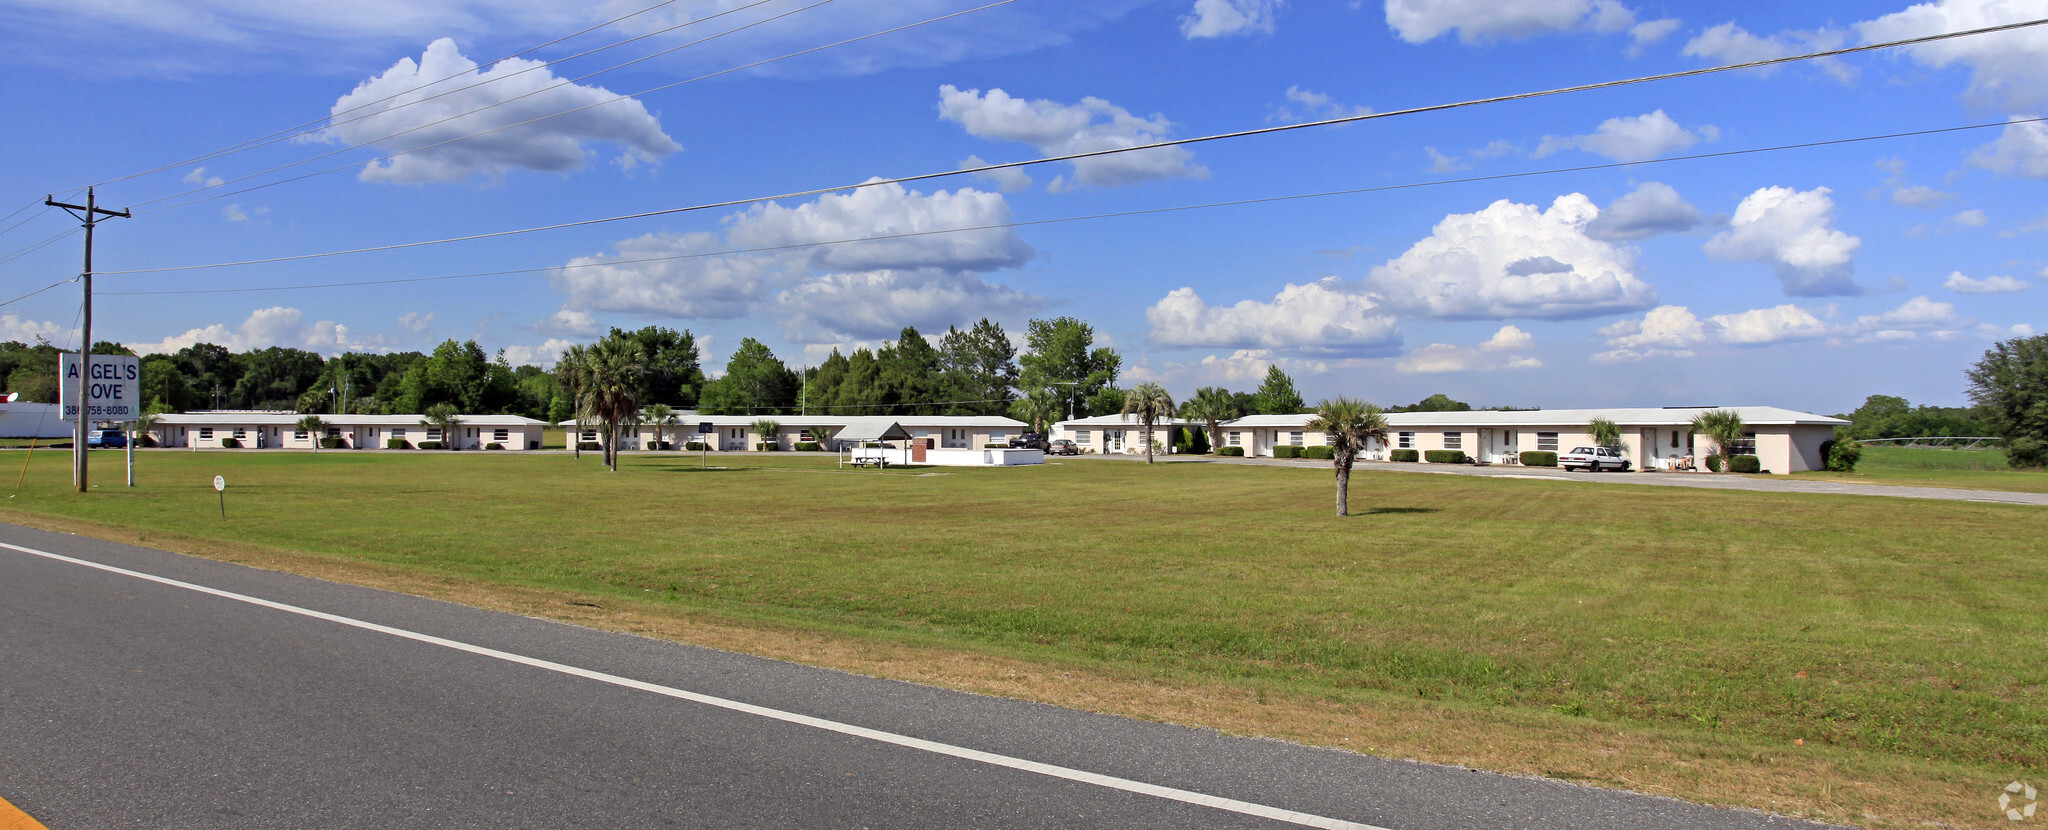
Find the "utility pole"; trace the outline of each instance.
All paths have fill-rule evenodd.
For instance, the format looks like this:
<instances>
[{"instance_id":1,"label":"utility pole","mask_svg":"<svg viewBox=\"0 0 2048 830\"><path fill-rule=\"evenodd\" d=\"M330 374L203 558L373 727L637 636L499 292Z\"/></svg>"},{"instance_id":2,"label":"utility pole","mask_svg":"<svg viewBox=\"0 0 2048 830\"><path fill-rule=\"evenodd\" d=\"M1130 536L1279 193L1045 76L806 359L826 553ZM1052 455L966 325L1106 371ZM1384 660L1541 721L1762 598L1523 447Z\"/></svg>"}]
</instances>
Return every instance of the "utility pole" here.
<instances>
[{"instance_id":1,"label":"utility pole","mask_svg":"<svg viewBox=\"0 0 2048 830\"><path fill-rule=\"evenodd\" d=\"M81 333L80 376L77 383L76 398L78 409L74 433L74 476L77 493L88 492L87 436L89 420L88 392L91 373L91 346L93 251L95 226L102 217L132 218L128 210L113 211L97 207L94 188L89 187L86 204L82 206L56 202L53 194L46 197L46 205L64 209L82 221L85 232L84 255L82 276L83 300L81 319Z\"/></svg>"}]
</instances>

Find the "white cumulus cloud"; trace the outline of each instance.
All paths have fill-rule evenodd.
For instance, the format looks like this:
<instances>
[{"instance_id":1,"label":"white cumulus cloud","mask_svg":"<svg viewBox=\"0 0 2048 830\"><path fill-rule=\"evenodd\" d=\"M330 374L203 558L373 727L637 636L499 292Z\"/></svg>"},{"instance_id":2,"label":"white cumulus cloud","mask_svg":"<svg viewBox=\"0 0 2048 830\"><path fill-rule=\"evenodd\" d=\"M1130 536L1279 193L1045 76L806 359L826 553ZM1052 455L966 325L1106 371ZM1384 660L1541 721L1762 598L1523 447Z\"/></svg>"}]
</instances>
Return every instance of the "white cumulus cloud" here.
<instances>
[{"instance_id":1,"label":"white cumulus cloud","mask_svg":"<svg viewBox=\"0 0 2048 830\"><path fill-rule=\"evenodd\" d=\"M1009 228L991 227L1009 222L1012 213L1003 195L967 188L923 194L896 184L878 184L841 194L828 194L790 209L773 203L758 205L728 219L728 241L742 248L759 248L908 234L899 238L819 246L808 249L809 260L819 270L868 270L934 268L950 271L987 271L1024 265L1036 252ZM984 228L952 233L929 233L961 228Z\"/></svg>"},{"instance_id":2,"label":"white cumulus cloud","mask_svg":"<svg viewBox=\"0 0 2048 830\"><path fill-rule=\"evenodd\" d=\"M1710 239L1704 248L1711 256L1732 261L1753 261L1771 265L1789 296L1827 296L1859 293L1852 280L1854 255L1862 240L1834 228L1834 204L1826 187L1803 192L1783 187L1766 187L1756 191L1739 203L1727 230Z\"/></svg>"},{"instance_id":3,"label":"white cumulus cloud","mask_svg":"<svg viewBox=\"0 0 2048 830\"><path fill-rule=\"evenodd\" d=\"M1016 192L1029 189L1033 184L1033 180L1022 168L1010 167L973 173L975 178L995 184L1004 192ZM984 167L992 164L976 155L971 155L959 163L958 169L966 170Z\"/></svg>"},{"instance_id":4,"label":"white cumulus cloud","mask_svg":"<svg viewBox=\"0 0 2048 830\"><path fill-rule=\"evenodd\" d=\"M1758 345L1785 341L1815 339L1829 334L1829 326L1807 310L1788 304L1766 309L1758 309L1734 314L1716 315L1711 318L1718 340L1723 343L1738 345Z\"/></svg>"},{"instance_id":5,"label":"white cumulus cloud","mask_svg":"<svg viewBox=\"0 0 2048 830\"><path fill-rule=\"evenodd\" d=\"M573 345L577 345L577 341L557 338L550 338L538 346L520 344L503 346L503 355L507 363L514 366L527 365L549 368L558 362L563 352Z\"/></svg>"},{"instance_id":6,"label":"white cumulus cloud","mask_svg":"<svg viewBox=\"0 0 2048 830\"><path fill-rule=\"evenodd\" d=\"M2032 287L2028 282L2008 276L1991 276L1979 279L1969 277L1958 271L1952 273L1943 284L1943 288L1961 293L1980 294L2009 293L2027 290Z\"/></svg>"},{"instance_id":7,"label":"white cumulus cloud","mask_svg":"<svg viewBox=\"0 0 2048 830\"><path fill-rule=\"evenodd\" d=\"M1180 30L1185 38L1210 38L1257 33L1271 34L1274 30L1274 14L1286 0L1196 0L1189 14L1180 19Z\"/></svg>"},{"instance_id":8,"label":"white cumulus cloud","mask_svg":"<svg viewBox=\"0 0 2048 830\"><path fill-rule=\"evenodd\" d=\"M1688 42L1682 50L1683 55L1707 60L1723 65L1745 63L1841 48L1847 41L1847 33L1839 30L1787 31L1768 37L1754 35L1732 21L1709 28ZM1845 82L1853 79L1857 73L1854 68L1835 59L1818 59L1815 63L1828 73ZM1769 75L1779 67L1771 66L1754 70L1760 75Z\"/></svg>"},{"instance_id":9,"label":"white cumulus cloud","mask_svg":"<svg viewBox=\"0 0 2048 830\"><path fill-rule=\"evenodd\" d=\"M1943 202L1957 198L1957 194L1938 190L1924 185L1916 185L1896 188L1890 196L1890 201L1897 205L1925 209L1933 208Z\"/></svg>"},{"instance_id":10,"label":"white cumulus cloud","mask_svg":"<svg viewBox=\"0 0 2048 830\"><path fill-rule=\"evenodd\" d=\"M1268 120L1277 123L1290 123L1360 116L1372 114L1371 107L1341 104L1330 95L1300 88L1299 86L1290 86L1284 93L1285 103L1275 108Z\"/></svg>"},{"instance_id":11,"label":"white cumulus cloud","mask_svg":"<svg viewBox=\"0 0 2048 830\"><path fill-rule=\"evenodd\" d=\"M1045 298L987 281L979 275L926 268L909 270L891 269L824 274L780 292L776 300L784 319L785 337L798 343L835 342L849 339L894 337L907 325L932 333L981 317L1010 318L1031 314L1049 305Z\"/></svg>"},{"instance_id":12,"label":"white cumulus cloud","mask_svg":"<svg viewBox=\"0 0 2048 830\"><path fill-rule=\"evenodd\" d=\"M1408 352L1395 365L1395 371L1408 374L1430 374L1471 371L1519 370L1542 367L1543 363L1539 358L1510 354L1534 346L1534 336L1510 324L1501 328L1488 340L1472 348L1439 343Z\"/></svg>"},{"instance_id":13,"label":"white cumulus cloud","mask_svg":"<svg viewBox=\"0 0 2048 830\"><path fill-rule=\"evenodd\" d=\"M948 84L940 87L940 117L958 124L977 137L1026 143L1051 156L1140 146L1168 139L1175 125L1162 115L1140 117L1103 99L1088 97L1075 104L1017 98L997 88L984 93L977 89L962 90ZM1080 186L1110 187L1176 178L1208 178L1208 168L1193 163L1193 153L1183 147L1166 147L1077 159L1072 162L1074 180L1058 177L1050 185L1057 192Z\"/></svg>"},{"instance_id":14,"label":"white cumulus cloud","mask_svg":"<svg viewBox=\"0 0 2048 830\"><path fill-rule=\"evenodd\" d=\"M2048 52L2048 31L2033 27L1993 35L1951 39L1907 47L1907 53L1921 65L1938 68L1960 65L1972 70L1968 95L1981 103L2008 108L2030 108L2048 101L2048 65L2040 58ZM2048 9L2033 0L1938 0L1916 4L1904 10L1854 25L1864 42L1875 43L2026 21L2041 17Z\"/></svg>"},{"instance_id":15,"label":"white cumulus cloud","mask_svg":"<svg viewBox=\"0 0 2048 830\"><path fill-rule=\"evenodd\" d=\"M653 162L682 149L638 100L626 99L582 109L618 97L604 88L565 83L539 62L513 58L479 71L476 63L463 56L454 41L444 37L430 44L418 62L407 57L338 100L332 108L333 125L321 135L354 146L372 145L388 153L407 153L369 164L359 176L366 181L399 183L460 182L481 175L497 178L514 169L567 172L585 168L588 142L615 143L629 166Z\"/></svg>"},{"instance_id":16,"label":"white cumulus cloud","mask_svg":"<svg viewBox=\"0 0 2048 830\"><path fill-rule=\"evenodd\" d=\"M1617 117L1604 120L1593 133L1575 136L1546 136L1532 155L1539 158L1568 149L1576 149L1624 162L1643 161L1686 149L1701 141L1715 141L1719 135L1719 129L1708 124L1691 131L1683 127L1659 108L1651 113L1633 117Z\"/></svg>"},{"instance_id":17,"label":"white cumulus cloud","mask_svg":"<svg viewBox=\"0 0 2048 830\"><path fill-rule=\"evenodd\" d=\"M277 346L303 349L331 356L348 351L389 351L389 345L382 336L362 337L352 336L348 327L338 322L326 320L306 322L304 313L298 308L276 306L253 311L239 326L232 327L218 323L169 336L159 341L146 343L124 342L128 347L140 354L170 353L201 342L224 346L236 353Z\"/></svg>"},{"instance_id":18,"label":"white cumulus cloud","mask_svg":"<svg viewBox=\"0 0 2048 830\"><path fill-rule=\"evenodd\" d=\"M56 322L27 320L12 312L0 313L0 341L10 341L33 345L40 340L59 346L70 345L75 351L75 328L66 328Z\"/></svg>"},{"instance_id":19,"label":"white cumulus cloud","mask_svg":"<svg viewBox=\"0 0 2048 830\"><path fill-rule=\"evenodd\" d=\"M1689 203L1671 186L1658 182L1644 182L1631 192L1615 200L1587 225L1587 235L1595 239L1615 241L1641 239L1667 233L1680 233L1689 231L1705 223L1705 219L1696 207Z\"/></svg>"},{"instance_id":20,"label":"white cumulus cloud","mask_svg":"<svg viewBox=\"0 0 2048 830\"><path fill-rule=\"evenodd\" d=\"M1623 31L1636 25L1635 13L1615 0L1519 0L1510 3L1497 0L1385 0L1386 22L1405 42L1424 43L1455 30L1461 42L1468 44L1521 39L1545 33L1588 30L1605 33Z\"/></svg>"},{"instance_id":21,"label":"white cumulus cloud","mask_svg":"<svg viewBox=\"0 0 2048 830\"><path fill-rule=\"evenodd\" d=\"M2048 122L2033 121L2007 124L1999 139L1976 149L1968 158L1969 164L2004 175L2015 175L2028 178L2048 179Z\"/></svg>"},{"instance_id":22,"label":"white cumulus cloud","mask_svg":"<svg viewBox=\"0 0 2048 830\"><path fill-rule=\"evenodd\" d=\"M1629 28L1632 45L1625 51L1629 57L1637 57L1644 53L1648 47L1662 41L1681 28L1683 22L1675 17L1641 22Z\"/></svg>"},{"instance_id":23,"label":"white cumulus cloud","mask_svg":"<svg viewBox=\"0 0 2048 830\"><path fill-rule=\"evenodd\" d=\"M1383 311L1366 293L1333 277L1304 285L1287 284L1269 303L1246 299L1226 308L1210 306L1190 287L1175 289L1146 311L1150 342L1160 346L1253 349L1303 355L1360 355L1385 354L1398 347L1401 339L1397 319Z\"/></svg>"},{"instance_id":24,"label":"white cumulus cloud","mask_svg":"<svg viewBox=\"0 0 2048 830\"><path fill-rule=\"evenodd\" d=\"M1432 235L1371 272L1365 282L1395 311L1440 318L1571 318L1655 306L1656 290L1635 275L1633 250L1588 236L1587 227L1600 212L1583 193L1559 196L1548 209L1501 199L1477 213L1449 215L1434 227Z\"/></svg>"}]
</instances>

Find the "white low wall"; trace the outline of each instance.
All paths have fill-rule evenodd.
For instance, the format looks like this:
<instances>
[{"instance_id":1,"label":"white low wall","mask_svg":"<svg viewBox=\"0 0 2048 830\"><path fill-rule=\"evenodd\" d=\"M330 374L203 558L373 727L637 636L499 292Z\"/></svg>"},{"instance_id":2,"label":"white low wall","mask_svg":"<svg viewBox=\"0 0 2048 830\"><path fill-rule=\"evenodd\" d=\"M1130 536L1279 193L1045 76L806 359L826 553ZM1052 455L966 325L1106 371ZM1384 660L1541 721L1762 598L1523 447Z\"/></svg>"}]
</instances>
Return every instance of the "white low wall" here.
<instances>
[{"instance_id":1,"label":"white low wall","mask_svg":"<svg viewBox=\"0 0 2048 830\"><path fill-rule=\"evenodd\" d=\"M941 466L1007 466L1036 465L1044 463L1044 452L1036 449L934 449L926 451L926 464Z\"/></svg>"}]
</instances>

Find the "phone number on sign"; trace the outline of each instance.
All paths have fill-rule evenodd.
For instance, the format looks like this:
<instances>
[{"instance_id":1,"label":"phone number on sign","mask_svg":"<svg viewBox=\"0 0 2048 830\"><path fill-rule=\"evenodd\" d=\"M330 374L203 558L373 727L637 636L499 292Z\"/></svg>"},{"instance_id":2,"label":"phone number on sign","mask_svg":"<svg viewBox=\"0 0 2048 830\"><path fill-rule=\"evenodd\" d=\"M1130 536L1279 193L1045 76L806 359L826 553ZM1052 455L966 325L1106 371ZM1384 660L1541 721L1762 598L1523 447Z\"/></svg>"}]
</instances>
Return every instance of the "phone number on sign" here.
<instances>
[{"instance_id":1,"label":"phone number on sign","mask_svg":"<svg viewBox=\"0 0 2048 830\"><path fill-rule=\"evenodd\" d=\"M90 407L88 411L88 417L105 419L110 418L129 418L134 416L135 412L133 405L121 404L95 405ZM76 418L79 409L74 405L66 405L62 416L66 418Z\"/></svg>"}]
</instances>

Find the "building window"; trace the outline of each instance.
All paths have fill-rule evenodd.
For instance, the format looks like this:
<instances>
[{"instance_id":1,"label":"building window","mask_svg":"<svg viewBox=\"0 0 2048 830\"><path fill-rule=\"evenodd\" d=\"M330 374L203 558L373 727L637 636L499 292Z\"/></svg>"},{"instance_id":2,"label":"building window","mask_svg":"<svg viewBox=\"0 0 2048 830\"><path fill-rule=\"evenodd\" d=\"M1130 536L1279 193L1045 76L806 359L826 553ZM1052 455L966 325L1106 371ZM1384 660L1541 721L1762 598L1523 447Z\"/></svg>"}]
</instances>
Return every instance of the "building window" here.
<instances>
[{"instance_id":1,"label":"building window","mask_svg":"<svg viewBox=\"0 0 2048 830\"><path fill-rule=\"evenodd\" d=\"M586 430L580 434L579 441L586 442L593 442L597 440L597 432L594 430Z\"/></svg>"},{"instance_id":2,"label":"building window","mask_svg":"<svg viewBox=\"0 0 2048 830\"><path fill-rule=\"evenodd\" d=\"M1679 446L1679 441L1680 431L1674 430L1671 437L1671 448L1676 450Z\"/></svg>"},{"instance_id":3,"label":"building window","mask_svg":"<svg viewBox=\"0 0 2048 830\"><path fill-rule=\"evenodd\" d=\"M494 429L492 441L496 442L503 442L509 440L509 428L498 428Z\"/></svg>"},{"instance_id":4,"label":"building window","mask_svg":"<svg viewBox=\"0 0 2048 830\"><path fill-rule=\"evenodd\" d=\"M1558 449L1558 433L1554 432L1537 432L1537 450L1544 452L1556 452Z\"/></svg>"},{"instance_id":5,"label":"building window","mask_svg":"<svg viewBox=\"0 0 2048 830\"><path fill-rule=\"evenodd\" d=\"M1756 432L1744 433L1743 439L1732 442L1729 455L1756 455Z\"/></svg>"},{"instance_id":6,"label":"building window","mask_svg":"<svg viewBox=\"0 0 2048 830\"><path fill-rule=\"evenodd\" d=\"M1415 432L1399 432L1397 436L1397 448L1404 449L1413 449L1415 445Z\"/></svg>"},{"instance_id":7,"label":"building window","mask_svg":"<svg viewBox=\"0 0 2048 830\"><path fill-rule=\"evenodd\" d=\"M341 431L339 427L335 427L329 426L326 431L326 436L337 438L341 436Z\"/></svg>"},{"instance_id":8,"label":"building window","mask_svg":"<svg viewBox=\"0 0 2048 830\"><path fill-rule=\"evenodd\" d=\"M1337 442L1337 436L1333 433L1324 433L1325 446L1336 446Z\"/></svg>"},{"instance_id":9,"label":"building window","mask_svg":"<svg viewBox=\"0 0 2048 830\"><path fill-rule=\"evenodd\" d=\"M393 438L404 438L408 431L402 427L391 428L390 435Z\"/></svg>"},{"instance_id":10,"label":"building window","mask_svg":"<svg viewBox=\"0 0 2048 830\"><path fill-rule=\"evenodd\" d=\"M1515 430L1508 430L1504 432L1504 444L1512 446L1517 444L1517 435Z\"/></svg>"},{"instance_id":11,"label":"building window","mask_svg":"<svg viewBox=\"0 0 2048 830\"><path fill-rule=\"evenodd\" d=\"M201 427L199 430L199 438L202 440L210 440L214 438L214 430L210 427Z\"/></svg>"},{"instance_id":12,"label":"building window","mask_svg":"<svg viewBox=\"0 0 2048 830\"><path fill-rule=\"evenodd\" d=\"M301 430L293 432L294 440L307 440L308 436L308 432Z\"/></svg>"},{"instance_id":13,"label":"building window","mask_svg":"<svg viewBox=\"0 0 2048 830\"><path fill-rule=\"evenodd\" d=\"M233 437L239 440L246 437L246 430L243 428L235 428L233 431Z\"/></svg>"},{"instance_id":14,"label":"building window","mask_svg":"<svg viewBox=\"0 0 2048 830\"><path fill-rule=\"evenodd\" d=\"M1227 433L1227 442L1229 446L1241 446L1241 433L1236 431L1232 431Z\"/></svg>"},{"instance_id":15,"label":"building window","mask_svg":"<svg viewBox=\"0 0 2048 830\"><path fill-rule=\"evenodd\" d=\"M1303 433L1299 431L1290 432L1290 445L1299 447L1304 445L1304 440Z\"/></svg>"},{"instance_id":16,"label":"building window","mask_svg":"<svg viewBox=\"0 0 2048 830\"><path fill-rule=\"evenodd\" d=\"M1448 450L1457 450L1462 449L1462 433L1458 432L1447 432L1443 434L1443 447Z\"/></svg>"},{"instance_id":17,"label":"building window","mask_svg":"<svg viewBox=\"0 0 2048 830\"><path fill-rule=\"evenodd\" d=\"M1003 430L992 430L989 435L990 443L1006 443L1007 439L1006 437L1007 433Z\"/></svg>"},{"instance_id":18,"label":"building window","mask_svg":"<svg viewBox=\"0 0 2048 830\"><path fill-rule=\"evenodd\" d=\"M1089 442L1091 433L1087 430L1074 430L1074 441L1078 444L1085 444Z\"/></svg>"},{"instance_id":19,"label":"building window","mask_svg":"<svg viewBox=\"0 0 2048 830\"><path fill-rule=\"evenodd\" d=\"M441 440L442 436L442 430L437 427L431 427L426 430L426 440Z\"/></svg>"}]
</instances>

